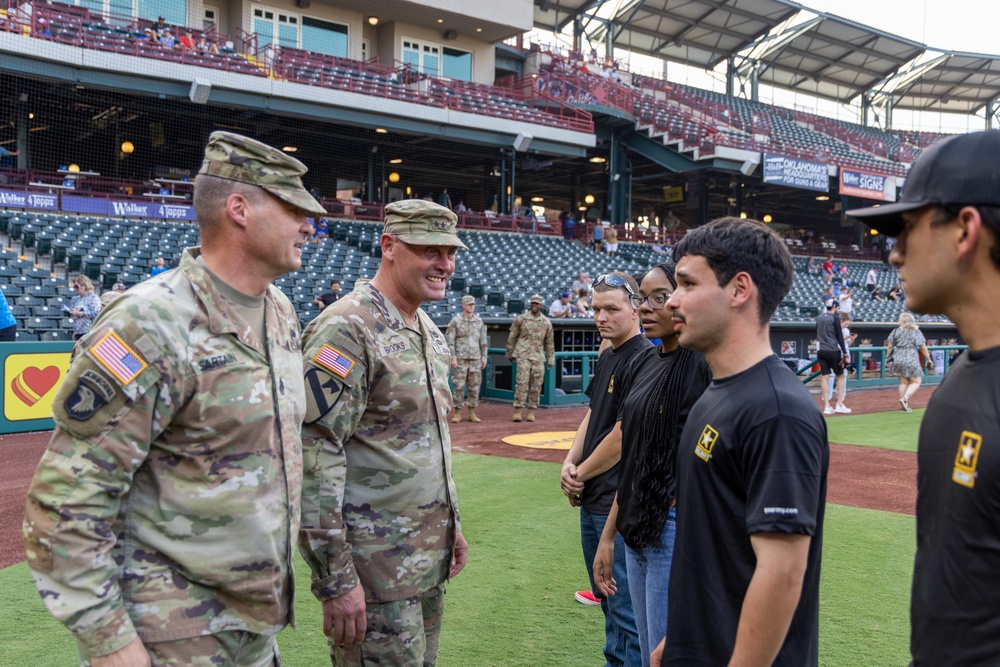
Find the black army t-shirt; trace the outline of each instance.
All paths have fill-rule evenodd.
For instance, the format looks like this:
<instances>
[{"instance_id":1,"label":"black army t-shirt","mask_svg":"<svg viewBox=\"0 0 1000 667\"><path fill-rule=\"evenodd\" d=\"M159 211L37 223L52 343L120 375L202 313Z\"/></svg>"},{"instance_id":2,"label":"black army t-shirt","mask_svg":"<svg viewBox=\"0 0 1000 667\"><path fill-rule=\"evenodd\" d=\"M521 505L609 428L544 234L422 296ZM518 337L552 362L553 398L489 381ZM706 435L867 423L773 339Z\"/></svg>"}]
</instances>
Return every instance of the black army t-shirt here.
<instances>
[{"instance_id":1,"label":"black army t-shirt","mask_svg":"<svg viewBox=\"0 0 1000 667\"><path fill-rule=\"evenodd\" d=\"M951 665L972 667L1000 665L1000 380L1000 347L961 355L931 399L921 425L918 450L917 543L911 603L911 649L916 667Z\"/></svg>"},{"instance_id":2,"label":"black army t-shirt","mask_svg":"<svg viewBox=\"0 0 1000 667\"><path fill-rule=\"evenodd\" d=\"M713 381L692 410L681 437L678 455L678 528L668 593L668 626L664 665L727 665L733 651L742 605L757 562L749 538L758 532L812 535L801 596L783 645L773 665L784 667L805 667L818 665L818 601L823 522L829 453L825 420L802 382L773 354L741 373Z\"/></svg>"},{"instance_id":3,"label":"black army t-shirt","mask_svg":"<svg viewBox=\"0 0 1000 667\"><path fill-rule=\"evenodd\" d=\"M634 355L652 346L642 335L637 334L616 349L608 348L599 355L592 380L585 393L591 400L590 406L591 414L584 440L583 452L581 461L589 457L614 426L617 420L622 393L618 386L618 373L628 365ZM581 503L586 511L593 514L606 515L610 513L618 483L619 466L616 465L607 471L585 482Z\"/></svg>"},{"instance_id":4,"label":"black army t-shirt","mask_svg":"<svg viewBox=\"0 0 1000 667\"><path fill-rule=\"evenodd\" d=\"M639 526L640 518L636 495L639 471L639 463L643 455L639 441L642 421L648 397L654 390L662 375L670 372L679 350L663 353L657 345L647 349L636 355L630 365L619 374L619 387L623 394L618 418L622 423L623 436L621 461L618 482L618 509L616 527L626 543L635 548L640 547L633 537ZM711 372L703 354L694 352L688 357L683 396L679 400L678 436L692 408L711 381ZM658 444L666 448L669 443L665 441Z\"/></svg>"}]
</instances>

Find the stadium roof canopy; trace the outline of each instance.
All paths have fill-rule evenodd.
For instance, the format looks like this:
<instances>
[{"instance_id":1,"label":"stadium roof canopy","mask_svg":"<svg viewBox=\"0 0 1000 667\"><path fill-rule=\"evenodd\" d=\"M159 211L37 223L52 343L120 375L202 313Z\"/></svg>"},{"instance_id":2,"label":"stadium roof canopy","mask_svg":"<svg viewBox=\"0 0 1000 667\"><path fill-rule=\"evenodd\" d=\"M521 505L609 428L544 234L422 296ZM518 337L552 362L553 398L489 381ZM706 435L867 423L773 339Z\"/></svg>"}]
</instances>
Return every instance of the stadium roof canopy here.
<instances>
[{"instance_id":1,"label":"stadium roof canopy","mask_svg":"<svg viewBox=\"0 0 1000 667\"><path fill-rule=\"evenodd\" d=\"M600 11L609 0L535 0L534 19L536 27L560 32L577 18L582 18L590 41L603 40L612 28L615 47L709 70L733 57L740 77L748 77L755 67L759 81L780 88L846 103L867 92L893 94L893 107L959 113L973 113L1000 96L1000 56L948 52L787 0L632 0L622 3L615 12Z\"/></svg>"}]
</instances>

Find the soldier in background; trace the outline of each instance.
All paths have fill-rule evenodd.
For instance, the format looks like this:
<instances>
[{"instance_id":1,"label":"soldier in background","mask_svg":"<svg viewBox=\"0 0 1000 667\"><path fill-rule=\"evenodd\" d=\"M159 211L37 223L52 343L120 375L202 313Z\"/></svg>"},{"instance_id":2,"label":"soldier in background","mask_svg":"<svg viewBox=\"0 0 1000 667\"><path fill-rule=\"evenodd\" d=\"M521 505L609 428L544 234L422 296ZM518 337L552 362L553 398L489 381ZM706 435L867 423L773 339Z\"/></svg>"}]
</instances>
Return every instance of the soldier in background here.
<instances>
[{"instance_id":1,"label":"soldier in background","mask_svg":"<svg viewBox=\"0 0 1000 667\"><path fill-rule=\"evenodd\" d=\"M138 667L152 665L236 664L255 667L279 664L275 635L292 620L294 536L298 530L302 471L300 429L305 403L297 318L291 302L270 282L301 266L301 248L313 230L307 219L324 211L303 187L299 177L307 171L300 161L252 139L225 132L212 133L193 189L203 246L184 250L179 269L138 285L110 303L76 347L73 361L53 404L56 430L30 485L24 523L28 565L47 608L75 635L82 665Z\"/></svg>"},{"instance_id":2,"label":"soldier in background","mask_svg":"<svg viewBox=\"0 0 1000 667\"><path fill-rule=\"evenodd\" d=\"M330 305L308 326L303 337L307 393L306 424L302 432L305 473L300 548L313 573L313 592L321 602L334 665L432 665L436 662L447 578L456 576L465 565L468 546L462 534L451 467L451 451L447 415L453 402L448 384L450 353L444 336L419 305L444 298L459 248L466 248L456 234L457 217L450 210L425 200L405 200L386 205L381 264L372 281L359 281L352 292Z\"/></svg>"},{"instance_id":3,"label":"soldier in background","mask_svg":"<svg viewBox=\"0 0 1000 667\"><path fill-rule=\"evenodd\" d=\"M485 367L487 359L487 343L486 326L480 317L475 314L476 298L466 294L462 299L463 313L455 315L447 326L447 339L452 358L451 362L455 411L452 422L457 423L461 421L461 409L464 402L468 407L468 421L476 423L482 422L475 413L482 380L482 371ZM468 398L465 402L466 386L468 386Z\"/></svg>"},{"instance_id":4,"label":"soldier in background","mask_svg":"<svg viewBox=\"0 0 1000 667\"><path fill-rule=\"evenodd\" d=\"M529 306L530 312L517 315L512 324L506 348L506 357L518 364L514 397L513 422L520 422L522 418L522 407L527 406L526 421L535 422L535 409L537 408L545 369L550 368L554 365L554 338L552 324L542 312L544 299L539 293L530 297Z\"/></svg>"},{"instance_id":5,"label":"soldier in background","mask_svg":"<svg viewBox=\"0 0 1000 667\"><path fill-rule=\"evenodd\" d=\"M123 294L127 289L124 283L116 282L111 289L101 294L100 299L99 299L102 305L102 308L106 307L114 300Z\"/></svg>"}]
</instances>

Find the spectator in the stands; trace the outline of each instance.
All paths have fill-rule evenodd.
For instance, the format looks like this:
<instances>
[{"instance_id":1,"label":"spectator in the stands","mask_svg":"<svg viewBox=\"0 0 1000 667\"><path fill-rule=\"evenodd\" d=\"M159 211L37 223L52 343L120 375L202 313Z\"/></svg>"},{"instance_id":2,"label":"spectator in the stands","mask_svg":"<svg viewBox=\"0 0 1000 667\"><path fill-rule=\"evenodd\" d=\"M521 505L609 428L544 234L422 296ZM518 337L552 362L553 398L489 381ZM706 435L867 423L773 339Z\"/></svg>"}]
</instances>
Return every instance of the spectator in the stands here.
<instances>
[{"instance_id":1,"label":"spectator in the stands","mask_svg":"<svg viewBox=\"0 0 1000 667\"><path fill-rule=\"evenodd\" d=\"M172 34L169 28L166 28L161 34L159 41L161 46L168 48L173 48L176 44L176 39Z\"/></svg>"},{"instance_id":2,"label":"spectator in the stands","mask_svg":"<svg viewBox=\"0 0 1000 667\"><path fill-rule=\"evenodd\" d=\"M444 188L441 193L437 199L438 204L447 208L450 209L452 208L452 202L449 194L447 188Z\"/></svg>"},{"instance_id":3,"label":"spectator in the stands","mask_svg":"<svg viewBox=\"0 0 1000 667\"><path fill-rule=\"evenodd\" d=\"M870 295L872 299L876 299L876 295L878 291L878 271L877 267L872 267L868 272L866 276L865 287L866 292Z\"/></svg>"},{"instance_id":4,"label":"spectator in the stands","mask_svg":"<svg viewBox=\"0 0 1000 667\"><path fill-rule=\"evenodd\" d=\"M575 306L575 316L580 317L593 317L594 312L591 305L591 292L589 288L585 287L579 291Z\"/></svg>"},{"instance_id":5,"label":"spectator in the stands","mask_svg":"<svg viewBox=\"0 0 1000 667\"><path fill-rule=\"evenodd\" d=\"M810 257L807 264L806 268L808 275L818 275L820 272L820 266L818 262L815 257Z\"/></svg>"},{"instance_id":6,"label":"spectator in the stands","mask_svg":"<svg viewBox=\"0 0 1000 667\"><path fill-rule=\"evenodd\" d=\"M592 241L594 252L602 252L603 234L603 225L599 223L594 226Z\"/></svg>"},{"instance_id":7,"label":"spectator in the stands","mask_svg":"<svg viewBox=\"0 0 1000 667\"><path fill-rule=\"evenodd\" d=\"M321 217L314 224L315 234L313 238L314 242L319 243L329 237L329 231L327 221Z\"/></svg>"},{"instance_id":8,"label":"spectator in the stands","mask_svg":"<svg viewBox=\"0 0 1000 667\"><path fill-rule=\"evenodd\" d=\"M163 16L159 16L157 20L152 27L156 33L162 35L164 31L170 29Z\"/></svg>"},{"instance_id":9,"label":"spectator in the stands","mask_svg":"<svg viewBox=\"0 0 1000 667\"><path fill-rule=\"evenodd\" d=\"M154 277L168 270L164 257L160 257L155 260L155 265L150 271L150 277Z\"/></svg>"},{"instance_id":10,"label":"spectator in the stands","mask_svg":"<svg viewBox=\"0 0 1000 667\"><path fill-rule=\"evenodd\" d=\"M902 282L898 282L889 292L888 299L892 301L904 301L906 297L905 287Z\"/></svg>"},{"instance_id":11,"label":"spectator in the stands","mask_svg":"<svg viewBox=\"0 0 1000 667\"><path fill-rule=\"evenodd\" d=\"M833 278L834 274L833 255L829 255L825 261L822 266L822 276L827 282L831 282Z\"/></svg>"},{"instance_id":12,"label":"spectator in the stands","mask_svg":"<svg viewBox=\"0 0 1000 667\"><path fill-rule=\"evenodd\" d=\"M111 290L105 291L99 298L102 308L107 305L120 296L126 291L126 287L124 283L116 282L113 286Z\"/></svg>"},{"instance_id":13,"label":"spectator in the stands","mask_svg":"<svg viewBox=\"0 0 1000 667\"><path fill-rule=\"evenodd\" d=\"M459 204L455 207L454 212L458 213L462 213L467 212L467 208L464 203L464 200L460 200Z\"/></svg>"},{"instance_id":14,"label":"spectator in the stands","mask_svg":"<svg viewBox=\"0 0 1000 667\"><path fill-rule=\"evenodd\" d=\"M83 274L74 277L73 286L76 291L77 296L72 299L67 309L68 314L73 318L73 340L79 340L89 331L94 319L101 310L101 303L95 292L93 284L90 278Z\"/></svg>"},{"instance_id":15,"label":"spectator in the stands","mask_svg":"<svg viewBox=\"0 0 1000 667\"><path fill-rule=\"evenodd\" d=\"M192 31L185 29L179 41L184 50L192 52L196 51L196 46Z\"/></svg>"},{"instance_id":16,"label":"spectator in the stands","mask_svg":"<svg viewBox=\"0 0 1000 667\"><path fill-rule=\"evenodd\" d=\"M552 302L550 306L549 313L549 318L568 318L573 315L574 307L571 302L571 294L568 290L561 293L559 298Z\"/></svg>"},{"instance_id":17,"label":"spectator in the stands","mask_svg":"<svg viewBox=\"0 0 1000 667\"><path fill-rule=\"evenodd\" d=\"M153 28L148 27L143 30L143 35L137 39L146 40L152 42L158 42L158 36Z\"/></svg>"},{"instance_id":18,"label":"spectator in the stands","mask_svg":"<svg viewBox=\"0 0 1000 667\"><path fill-rule=\"evenodd\" d=\"M853 314L853 290L847 289L843 289L839 295L840 305L840 313L849 317Z\"/></svg>"},{"instance_id":19,"label":"spectator in the stands","mask_svg":"<svg viewBox=\"0 0 1000 667\"><path fill-rule=\"evenodd\" d=\"M334 303L339 299L341 290L341 283L339 280L335 279L330 282L330 291L315 298L312 303L320 308L320 310Z\"/></svg>"},{"instance_id":20,"label":"spectator in the stands","mask_svg":"<svg viewBox=\"0 0 1000 667\"><path fill-rule=\"evenodd\" d=\"M12 342L16 340L17 324L8 304L5 296L2 290L0 290L0 342Z\"/></svg>"},{"instance_id":21,"label":"spectator in the stands","mask_svg":"<svg viewBox=\"0 0 1000 667\"><path fill-rule=\"evenodd\" d=\"M46 19L40 17L37 22L35 32L35 36L49 40L51 40L53 36L50 30Z\"/></svg>"},{"instance_id":22,"label":"spectator in the stands","mask_svg":"<svg viewBox=\"0 0 1000 667\"><path fill-rule=\"evenodd\" d=\"M564 210L560 215L559 219L561 224L562 234L565 239L572 241L575 236L575 227L576 223L572 213Z\"/></svg>"},{"instance_id":23,"label":"spectator in the stands","mask_svg":"<svg viewBox=\"0 0 1000 667\"><path fill-rule=\"evenodd\" d=\"M213 41L209 40L202 34L197 40L196 49L201 55L211 54L212 55L216 55L220 53L218 47Z\"/></svg>"},{"instance_id":24,"label":"spectator in the stands","mask_svg":"<svg viewBox=\"0 0 1000 667\"><path fill-rule=\"evenodd\" d=\"M608 227L605 233L605 243L604 241L605 248L609 256L613 257L617 254L618 246L618 238L616 229L613 225Z\"/></svg>"},{"instance_id":25,"label":"spectator in the stands","mask_svg":"<svg viewBox=\"0 0 1000 667\"><path fill-rule=\"evenodd\" d=\"M586 271L580 271L578 277L571 285L571 291L574 296L578 296L583 289L589 291L591 285L591 281Z\"/></svg>"}]
</instances>

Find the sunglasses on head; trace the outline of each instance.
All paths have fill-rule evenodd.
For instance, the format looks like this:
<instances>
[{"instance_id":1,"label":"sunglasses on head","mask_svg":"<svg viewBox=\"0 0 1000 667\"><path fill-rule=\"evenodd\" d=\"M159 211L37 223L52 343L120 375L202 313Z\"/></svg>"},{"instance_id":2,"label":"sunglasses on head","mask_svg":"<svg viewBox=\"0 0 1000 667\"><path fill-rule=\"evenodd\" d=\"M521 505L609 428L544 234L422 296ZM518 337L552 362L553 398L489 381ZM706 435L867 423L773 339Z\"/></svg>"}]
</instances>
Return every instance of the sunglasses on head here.
<instances>
[{"instance_id":1,"label":"sunglasses on head","mask_svg":"<svg viewBox=\"0 0 1000 667\"><path fill-rule=\"evenodd\" d=\"M613 274L604 274L597 277L592 284L592 289L603 283L613 288L620 288L624 287L630 295L634 296L636 294L630 285L623 277Z\"/></svg>"}]
</instances>

